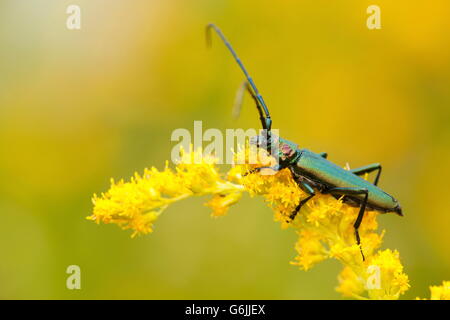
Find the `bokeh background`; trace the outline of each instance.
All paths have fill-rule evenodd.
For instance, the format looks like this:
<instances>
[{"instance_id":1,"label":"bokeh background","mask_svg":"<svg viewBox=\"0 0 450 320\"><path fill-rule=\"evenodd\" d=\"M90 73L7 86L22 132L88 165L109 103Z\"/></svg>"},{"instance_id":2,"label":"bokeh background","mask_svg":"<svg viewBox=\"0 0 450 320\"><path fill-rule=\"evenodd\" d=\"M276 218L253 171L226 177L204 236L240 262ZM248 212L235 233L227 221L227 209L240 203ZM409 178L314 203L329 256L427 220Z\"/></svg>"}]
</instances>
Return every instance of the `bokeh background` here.
<instances>
[{"instance_id":1,"label":"bokeh background","mask_svg":"<svg viewBox=\"0 0 450 320\"><path fill-rule=\"evenodd\" d=\"M114 225L97 225L84 218L92 212L91 194L108 190L110 177L127 179L135 172L152 165L162 168L174 145L169 139L174 128L193 128L193 120L202 120L204 128L258 128L259 120L250 99L246 100L240 120L230 118L234 95L244 77L216 37L212 51L205 48L204 26L213 21L222 28L249 69L268 103L276 127L287 138L317 152L328 151L330 160L354 167L374 162L384 164L380 186L397 197L404 208L405 217L384 215L378 220L387 231L384 247L399 250L412 286L404 298L429 297L428 286L450 279L449 187L450 175L450 3L446 0L427 1L349 0L332 1L206 0L191 1L107 0L0 0L0 299L86 299L123 298L152 299L243 298L266 299L340 299L334 289L341 266L335 261L325 261L306 273L288 264L295 255L293 230L281 230L261 198L244 198L225 218L211 219L202 199L190 199L170 207L158 221L153 234L135 239ZM65 10L70 3L81 6L81 30L67 30ZM66 267L72 264L81 266L81 290L66 290ZM368 30L366 8L372 4L380 5L382 30Z\"/></svg>"}]
</instances>

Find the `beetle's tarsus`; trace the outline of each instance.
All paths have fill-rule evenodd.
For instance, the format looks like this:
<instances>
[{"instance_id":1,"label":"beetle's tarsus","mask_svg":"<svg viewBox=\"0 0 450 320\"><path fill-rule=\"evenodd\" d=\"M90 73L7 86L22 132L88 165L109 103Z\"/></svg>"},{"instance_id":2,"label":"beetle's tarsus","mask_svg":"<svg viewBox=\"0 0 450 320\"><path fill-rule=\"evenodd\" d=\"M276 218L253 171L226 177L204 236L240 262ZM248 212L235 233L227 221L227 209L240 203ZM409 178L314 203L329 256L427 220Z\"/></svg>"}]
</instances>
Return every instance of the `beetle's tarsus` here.
<instances>
[{"instance_id":1,"label":"beetle's tarsus","mask_svg":"<svg viewBox=\"0 0 450 320\"><path fill-rule=\"evenodd\" d=\"M355 229L355 235L357 243L358 247L359 246L363 261L365 261L365 257L362 249L359 233L358 229Z\"/></svg>"},{"instance_id":2,"label":"beetle's tarsus","mask_svg":"<svg viewBox=\"0 0 450 320\"><path fill-rule=\"evenodd\" d=\"M367 189L363 188L357 188L337 187L333 187L326 191L326 193L341 195L354 195L365 194L364 198L361 202L360 209L358 215L354 224L355 234L357 243L360 247L361 252L364 262L365 258L362 251L360 238L358 230L361 224L365 211L368 199L368 195L369 193Z\"/></svg>"},{"instance_id":3,"label":"beetle's tarsus","mask_svg":"<svg viewBox=\"0 0 450 320\"><path fill-rule=\"evenodd\" d=\"M297 185L305 192L308 194L308 197L307 197L299 202L299 203L293 212L291 213L290 218L291 222L293 221L300 210L304 204L310 200L310 199L316 195L314 189L307 183L303 181L298 181L296 180Z\"/></svg>"}]
</instances>

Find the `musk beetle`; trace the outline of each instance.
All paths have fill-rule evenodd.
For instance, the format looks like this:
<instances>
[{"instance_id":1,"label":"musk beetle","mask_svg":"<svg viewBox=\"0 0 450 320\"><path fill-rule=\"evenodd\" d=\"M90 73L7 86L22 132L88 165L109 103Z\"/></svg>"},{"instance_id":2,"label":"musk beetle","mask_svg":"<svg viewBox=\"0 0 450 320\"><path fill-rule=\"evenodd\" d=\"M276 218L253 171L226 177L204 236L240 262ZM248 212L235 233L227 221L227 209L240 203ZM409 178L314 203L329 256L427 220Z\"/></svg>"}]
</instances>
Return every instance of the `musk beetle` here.
<instances>
[{"instance_id":1,"label":"musk beetle","mask_svg":"<svg viewBox=\"0 0 450 320\"><path fill-rule=\"evenodd\" d=\"M366 209L371 209L383 213L394 212L402 216L402 210L397 200L377 186L382 169L381 165L376 163L353 169L347 170L327 160L327 153L315 153L309 150L300 148L294 143L277 136L271 132L272 122L267 106L257 87L231 45L217 26L213 24L208 24L206 30L207 44L211 44L211 30L215 31L232 54L246 78L243 87L251 96L255 102L263 128L262 134L251 138L250 143L271 153L274 148L278 157L278 163L272 167L264 167L256 168L252 173L267 168L277 171L288 167L296 183L308 196L303 199L299 199L299 203L290 216L291 221L295 218L302 206L319 192L323 194L330 194L337 198L343 197L343 201L350 205L359 207L359 212L354 224L355 235L357 244L362 248L358 230L361 224ZM377 171L373 184L359 176ZM365 259L361 248L362 259Z\"/></svg>"}]
</instances>

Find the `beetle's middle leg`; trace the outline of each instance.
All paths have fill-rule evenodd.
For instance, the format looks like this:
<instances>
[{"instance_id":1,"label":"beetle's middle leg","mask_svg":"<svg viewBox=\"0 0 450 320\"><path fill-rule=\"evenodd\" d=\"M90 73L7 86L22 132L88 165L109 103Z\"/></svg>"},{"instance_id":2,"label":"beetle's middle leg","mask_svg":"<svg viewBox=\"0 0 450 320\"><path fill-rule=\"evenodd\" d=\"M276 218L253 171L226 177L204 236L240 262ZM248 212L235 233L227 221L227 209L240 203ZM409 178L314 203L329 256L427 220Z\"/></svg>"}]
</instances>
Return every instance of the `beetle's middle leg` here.
<instances>
[{"instance_id":1,"label":"beetle's middle leg","mask_svg":"<svg viewBox=\"0 0 450 320\"><path fill-rule=\"evenodd\" d=\"M376 170L378 170L376 177L373 183L376 187L377 186L381 173L382 169L381 165L378 163L376 163L368 165L351 170L349 171L357 175L363 175L363 174L372 172Z\"/></svg>"},{"instance_id":2,"label":"beetle's middle leg","mask_svg":"<svg viewBox=\"0 0 450 320\"><path fill-rule=\"evenodd\" d=\"M290 221L293 221L298 213L302 206L313 197L316 195L314 189L307 183L303 181L296 181L298 185L302 190L308 194L308 196L304 199L301 200L295 209L291 214L289 218L290 218Z\"/></svg>"},{"instance_id":3,"label":"beetle's middle leg","mask_svg":"<svg viewBox=\"0 0 450 320\"><path fill-rule=\"evenodd\" d=\"M365 258L361 246L360 236L358 231L362 221L367 203L368 199L368 190L364 188L350 188L338 187L334 187L325 191L324 193L327 193L339 195L356 195L365 194L364 198L361 203L359 212L356 220L354 224L355 234L357 243L360 247L361 253L364 262Z\"/></svg>"}]
</instances>

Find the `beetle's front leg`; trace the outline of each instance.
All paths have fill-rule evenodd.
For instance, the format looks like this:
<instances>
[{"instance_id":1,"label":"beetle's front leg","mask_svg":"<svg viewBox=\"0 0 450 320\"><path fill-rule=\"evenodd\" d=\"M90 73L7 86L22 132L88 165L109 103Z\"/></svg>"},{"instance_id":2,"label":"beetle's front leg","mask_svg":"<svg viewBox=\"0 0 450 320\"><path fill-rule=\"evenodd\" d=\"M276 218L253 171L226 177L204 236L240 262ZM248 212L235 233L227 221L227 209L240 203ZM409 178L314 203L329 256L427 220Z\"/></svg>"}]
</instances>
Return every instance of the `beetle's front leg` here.
<instances>
[{"instance_id":1,"label":"beetle's front leg","mask_svg":"<svg viewBox=\"0 0 450 320\"><path fill-rule=\"evenodd\" d=\"M316 195L314 189L307 183L303 181L296 181L299 187L308 194L308 195L305 199L301 200L295 209L291 214L289 218L290 218L290 221L293 221L303 205L313 197Z\"/></svg>"},{"instance_id":2,"label":"beetle's front leg","mask_svg":"<svg viewBox=\"0 0 450 320\"><path fill-rule=\"evenodd\" d=\"M360 236L358 230L361 224L365 211L368 199L368 190L364 188L352 188L338 187L334 187L325 191L324 193L327 193L339 195L357 195L364 194L365 196L361 203L359 212L356 220L354 224L355 234L357 243L360 247L361 253L364 262L365 258L361 246Z\"/></svg>"},{"instance_id":3,"label":"beetle's front leg","mask_svg":"<svg viewBox=\"0 0 450 320\"><path fill-rule=\"evenodd\" d=\"M246 173L243 175L245 176L249 174L250 174L254 173L259 172L263 169L270 169L276 172L280 171L284 167L280 165L281 164L277 164L273 166L266 166L254 168L250 170Z\"/></svg>"}]
</instances>

